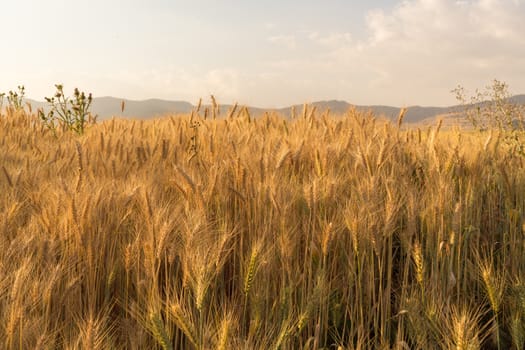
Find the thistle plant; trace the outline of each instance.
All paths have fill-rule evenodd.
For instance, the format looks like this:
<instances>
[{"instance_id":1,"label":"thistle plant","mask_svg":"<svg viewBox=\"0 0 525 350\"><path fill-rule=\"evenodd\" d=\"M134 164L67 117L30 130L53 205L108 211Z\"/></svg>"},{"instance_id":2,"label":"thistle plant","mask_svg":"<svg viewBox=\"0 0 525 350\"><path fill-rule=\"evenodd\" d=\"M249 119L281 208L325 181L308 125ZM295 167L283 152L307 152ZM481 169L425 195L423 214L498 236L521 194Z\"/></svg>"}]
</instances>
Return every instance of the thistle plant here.
<instances>
[{"instance_id":1,"label":"thistle plant","mask_svg":"<svg viewBox=\"0 0 525 350\"><path fill-rule=\"evenodd\" d=\"M189 160L193 159L198 153L198 130L200 126L200 121L194 119L194 113L193 111L190 117L189 127L192 131L192 134L190 138L189 156ZM197 115L198 117L198 113L197 111Z\"/></svg>"},{"instance_id":2,"label":"thistle plant","mask_svg":"<svg viewBox=\"0 0 525 350\"><path fill-rule=\"evenodd\" d=\"M9 108L15 111L19 111L23 109L23 101L25 94L25 86L22 85L18 86L18 91L19 92L9 91L7 98ZM0 99L2 100L0 103L0 110L3 103L3 98L6 94L2 94Z\"/></svg>"},{"instance_id":3,"label":"thistle plant","mask_svg":"<svg viewBox=\"0 0 525 350\"><path fill-rule=\"evenodd\" d=\"M45 113L43 109L39 109L38 114L41 121L52 130L55 130L58 125L60 125L67 129L75 132L80 135L84 133L86 124L96 122L96 116L94 117L89 110L92 102L92 95L90 92L87 96L77 88L74 89L73 98L64 96L63 85L57 83L56 88L56 94L52 97L45 97L51 108L49 112Z\"/></svg>"}]
</instances>

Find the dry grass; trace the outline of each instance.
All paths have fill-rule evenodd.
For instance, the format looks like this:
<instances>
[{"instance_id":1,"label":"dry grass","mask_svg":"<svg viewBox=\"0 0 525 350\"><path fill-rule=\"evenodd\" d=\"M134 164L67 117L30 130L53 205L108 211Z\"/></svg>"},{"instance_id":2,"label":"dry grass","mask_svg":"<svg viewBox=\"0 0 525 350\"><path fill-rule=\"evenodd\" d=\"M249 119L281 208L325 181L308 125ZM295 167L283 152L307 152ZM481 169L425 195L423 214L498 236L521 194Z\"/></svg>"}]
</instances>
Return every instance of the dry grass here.
<instances>
[{"instance_id":1,"label":"dry grass","mask_svg":"<svg viewBox=\"0 0 525 350\"><path fill-rule=\"evenodd\" d=\"M441 123L426 130L401 130L402 117L394 124L352 111L343 116L321 115L305 106L302 116L289 121L270 114L254 120L244 108L234 109L222 120L215 100L211 118L204 119L205 110L182 116L149 121L112 120L90 127L83 136L47 132L32 115L9 113L0 118L0 348L5 349L371 349L510 348L523 349L525 310L525 277L524 238L525 172L523 159L508 153L500 143L497 133L478 136L468 132L440 130Z\"/></svg>"}]
</instances>

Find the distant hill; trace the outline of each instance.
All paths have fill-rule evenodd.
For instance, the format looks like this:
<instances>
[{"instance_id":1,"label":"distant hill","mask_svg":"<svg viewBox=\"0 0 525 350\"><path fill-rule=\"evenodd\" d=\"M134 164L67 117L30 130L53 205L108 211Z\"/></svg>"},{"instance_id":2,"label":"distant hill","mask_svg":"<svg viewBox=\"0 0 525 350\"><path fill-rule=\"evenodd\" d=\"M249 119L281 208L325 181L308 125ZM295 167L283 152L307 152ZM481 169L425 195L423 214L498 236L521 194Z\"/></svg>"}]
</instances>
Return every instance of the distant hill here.
<instances>
[{"instance_id":1,"label":"distant hill","mask_svg":"<svg viewBox=\"0 0 525 350\"><path fill-rule=\"evenodd\" d=\"M525 105L525 94L521 94L523 95L516 95L510 98L510 100L512 103L521 104Z\"/></svg>"},{"instance_id":2,"label":"distant hill","mask_svg":"<svg viewBox=\"0 0 525 350\"><path fill-rule=\"evenodd\" d=\"M151 99L139 101L110 97L95 97L93 101L91 109L92 113L98 115L100 120L108 119L112 117L118 117L147 119L172 114L186 114L191 112L196 107L187 101L172 101L157 99ZM355 108L360 111L372 111L375 115L385 117L391 120L396 120L400 111L400 107L377 105L366 106L360 105L353 105L345 101L333 100L328 101L320 101L309 104L310 109L315 106L318 112L322 113L329 109L331 113L340 114L347 112L350 108ZM461 110L461 106L435 107L409 106L403 122L408 123L418 123L431 120L437 116L456 116ZM248 107L251 114L255 116L261 115L265 112L276 112L290 118L293 107L297 116L302 114L303 105L297 105L288 107L275 109L268 109L252 107ZM48 109L46 103L33 100L27 100L32 106L33 110L40 108ZM525 105L525 94L513 96L510 100L511 102ZM220 105L220 114L225 116L232 107L231 105ZM122 101L126 102L124 112L121 111L121 105Z\"/></svg>"},{"instance_id":3,"label":"distant hill","mask_svg":"<svg viewBox=\"0 0 525 350\"><path fill-rule=\"evenodd\" d=\"M418 119L411 124L417 124L421 126L425 126L434 125L438 119L443 119L443 126L459 126L463 128L467 128L472 127L471 122L466 119L464 115L464 111L462 106L456 106L454 107L449 107L445 109L444 113L438 113L434 115L420 119ZM525 106L525 95L516 95L508 99L510 103ZM482 105L483 103L479 104Z\"/></svg>"},{"instance_id":4,"label":"distant hill","mask_svg":"<svg viewBox=\"0 0 525 350\"><path fill-rule=\"evenodd\" d=\"M183 101L171 101L156 99L151 99L140 101L128 100L124 100L111 97L101 97L99 98L94 98L92 105L92 112L98 115L102 118L107 118L113 116L118 116L122 115L137 118L149 118L166 115L167 114L190 113L194 107L191 103ZM124 107L124 112L121 112L121 104L123 100L125 103Z\"/></svg>"},{"instance_id":5,"label":"distant hill","mask_svg":"<svg viewBox=\"0 0 525 350\"><path fill-rule=\"evenodd\" d=\"M316 107L318 111L322 112L328 109L333 113L340 114L347 112L351 108L356 108L356 110L367 112L370 111L379 116L383 116L391 120L395 120L398 117L401 107L386 106L380 105L372 105L368 106L358 105L353 105L343 101L331 100L333 101L321 101L310 104ZM414 123L430 117L442 114L450 113L458 110L458 106L444 107L430 107L412 106L408 108L403 121L410 123ZM277 110L287 116L291 115L291 107L290 107ZM302 113L303 105L295 105L296 113Z\"/></svg>"},{"instance_id":6,"label":"distant hill","mask_svg":"<svg viewBox=\"0 0 525 350\"><path fill-rule=\"evenodd\" d=\"M158 99L151 99L139 101L122 99L111 97L95 97L92 102L91 111L94 115L98 115L101 120L108 119L115 116L122 117L146 119L169 114L190 113L194 107L191 103L183 101L170 101ZM27 100L32 106L34 110L40 108L48 109L48 103L31 100ZM124 112L121 111L121 104L124 100Z\"/></svg>"}]
</instances>

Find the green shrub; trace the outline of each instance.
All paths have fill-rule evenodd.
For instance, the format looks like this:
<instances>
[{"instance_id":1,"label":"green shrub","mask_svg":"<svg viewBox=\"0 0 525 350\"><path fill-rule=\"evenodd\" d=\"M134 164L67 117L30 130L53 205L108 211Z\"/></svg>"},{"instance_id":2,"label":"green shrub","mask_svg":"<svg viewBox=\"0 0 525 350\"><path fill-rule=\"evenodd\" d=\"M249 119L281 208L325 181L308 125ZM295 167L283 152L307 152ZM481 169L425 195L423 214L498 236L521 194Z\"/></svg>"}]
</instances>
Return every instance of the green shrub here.
<instances>
[{"instance_id":1,"label":"green shrub","mask_svg":"<svg viewBox=\"0 0 525 350\"><path fill-rule=\"evenodd\" d=\"M467 98L467 91L460 85L452 91L463 108L463 112L465 116L471 123L473 127L481 131L486 130L497 130L501 133L503 142L509 147L511 153L517 154L525 156L524 132L525 132L525 106L515 102L512 100L508 85L504 82L494 79L492 85L486 87L484 92L477 90L473 96Z\"/></svg>"}]
</instances>

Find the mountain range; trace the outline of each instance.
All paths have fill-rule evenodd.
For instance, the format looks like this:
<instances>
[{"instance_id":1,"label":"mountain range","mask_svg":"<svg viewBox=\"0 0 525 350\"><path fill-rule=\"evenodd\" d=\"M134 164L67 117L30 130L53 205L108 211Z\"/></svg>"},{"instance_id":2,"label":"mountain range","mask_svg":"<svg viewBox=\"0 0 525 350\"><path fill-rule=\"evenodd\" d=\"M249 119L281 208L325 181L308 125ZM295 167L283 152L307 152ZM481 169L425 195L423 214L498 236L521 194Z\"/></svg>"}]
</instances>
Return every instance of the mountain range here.
<instances>
[{"instance_id":1,"label":"mountain range","mask_svg":"<svg viewBox=\"0 0 525 350\"><path fill-rule=\"evenodd\" d=\"M152 99L137 101L111 97L94 97L90 111L95 115L99 115L99 120L105 120L114 117L119 117L141 119L146 119L165 116L190 113L196 107L187 101L175 101L156 99ZM331 113L342 114L353 108L360 111L371 112L375 115L384 117L394 121L399 115L400 107L379 105L353 105L345 101L331 100L329 101L320 101L309 104L309 108L315 107L318 112L323 113L329 109ZM422 123L432 121L439 116L450 116L455 115L463 109L460 105L444 107L416 106L409 106L405 115L404 122L409 123ZM269 109L253 107L247 107L251 115L256 116L269 112L276 112L289 118L294 108L296 114L302 113L303 105L296 105L283 108L277 108ZM48 103L27 99L34 110L41 108L48 109ZM525 105L525 94L511 97L510 102ZM231 105L220 105L220 115L226 115L232 107ZM124 112L120 109L124 101Z\"/></svg>"}]
</instances>

